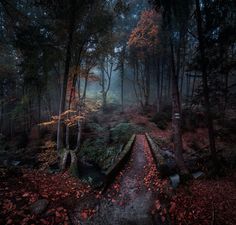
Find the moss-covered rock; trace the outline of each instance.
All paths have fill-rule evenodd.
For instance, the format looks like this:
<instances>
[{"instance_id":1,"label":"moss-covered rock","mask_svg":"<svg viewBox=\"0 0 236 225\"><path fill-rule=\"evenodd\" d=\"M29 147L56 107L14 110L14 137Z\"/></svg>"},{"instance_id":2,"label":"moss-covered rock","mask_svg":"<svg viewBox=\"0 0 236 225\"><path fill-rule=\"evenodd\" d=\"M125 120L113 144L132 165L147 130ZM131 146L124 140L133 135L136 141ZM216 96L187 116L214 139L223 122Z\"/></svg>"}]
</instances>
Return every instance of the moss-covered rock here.
<instances>
[{"instance_id":1,"label":"moss-covered rock","mask_svg":"<svg viewBox=\"0 0 236 225\"><path fill-rule=\"evenodd\" d=\"M77 157L75 153L76 152L70 151L71 157L71 164L69 170L72 176L77 177L79 176L78 163Z\"/></svg>"}]
</instances>

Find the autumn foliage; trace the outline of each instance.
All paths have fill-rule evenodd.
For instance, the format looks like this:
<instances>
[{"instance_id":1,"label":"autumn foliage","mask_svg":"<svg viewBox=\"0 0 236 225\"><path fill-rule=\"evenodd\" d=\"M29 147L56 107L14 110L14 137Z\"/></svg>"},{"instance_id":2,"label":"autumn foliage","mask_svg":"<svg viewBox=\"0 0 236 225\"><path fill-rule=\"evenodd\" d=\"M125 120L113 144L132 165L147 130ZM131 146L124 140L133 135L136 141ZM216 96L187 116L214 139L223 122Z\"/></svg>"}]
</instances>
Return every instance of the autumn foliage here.
<instances>
[{"instance_id":1,"label":"autumn foliage","mask_svg":"<svg viewBox=\"0 0 236 225\"><path fill-rule=\"evenodd\" d=\"M159 29L158 24L160 20L160 16L157 14L155 10L147 10L142 13L142 14L140 19L136 27L132 32L129 38L128 44L131 49L136 50L140 52L147 53L153 53L157 47L159 42L158 37Z\"/></svg>"}]
</instances>

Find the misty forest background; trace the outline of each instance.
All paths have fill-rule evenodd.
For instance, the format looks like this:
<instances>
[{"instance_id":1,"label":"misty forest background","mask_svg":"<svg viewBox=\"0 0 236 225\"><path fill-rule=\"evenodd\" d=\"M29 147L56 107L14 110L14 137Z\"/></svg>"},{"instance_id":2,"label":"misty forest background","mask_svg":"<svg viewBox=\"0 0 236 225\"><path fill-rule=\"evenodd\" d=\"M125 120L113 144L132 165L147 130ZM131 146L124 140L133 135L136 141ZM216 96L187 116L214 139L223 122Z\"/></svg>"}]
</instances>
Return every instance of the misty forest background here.
<instances>
[{"instance_id":1,"label":"misty forest background","mask_svg":"<svg viewBox=\"0 0 236 225\"><path fill-rule=\"evenodd\" d=\"M236 3L232 0L145 0L67 0L0 0L0 162L3 168L20 167L55 173L69 169L73 175L78 176L82 170L91 164L98 170L106 171L113 165L131 135L148 133L162 150L162 155L167 158L172 172L178 173L183 184L192 178L191 172L202 170L207 178L231 175L235 168L236 98Z\"/></svg>"},{"instance_id":2,"label":"misty forest background","mask_svg":"<svg viewBox=\"0 0 236 225\"><path fill-rule=\"evenodd\" d=\"M86 104L95 106L97 104L105 108L111 103L120 105L121 111L130 106L140 107L143 112L149 109L160 112L169 107L172 113L193 115L203 113L203 118L209 130L210 149L214 155L216 151L213 122L216 118L222 123L227 124L228 114L235 108L235 4L231 1L205 1L201 3L192 1L167 2L162 4L158 1L151 2L152 6L146 1L73 1L69 2L59 1L1 1L1 78L0 127L1 133L9 139L19 136L23 139L27 139L32 128L68 110L76 110L78 115L85 111ZM173 116L174 131L176 138L177 151L181 151L181 133L179 121ZM27 141L21 140L24 146Z\"/></svg>"}]
</instances>

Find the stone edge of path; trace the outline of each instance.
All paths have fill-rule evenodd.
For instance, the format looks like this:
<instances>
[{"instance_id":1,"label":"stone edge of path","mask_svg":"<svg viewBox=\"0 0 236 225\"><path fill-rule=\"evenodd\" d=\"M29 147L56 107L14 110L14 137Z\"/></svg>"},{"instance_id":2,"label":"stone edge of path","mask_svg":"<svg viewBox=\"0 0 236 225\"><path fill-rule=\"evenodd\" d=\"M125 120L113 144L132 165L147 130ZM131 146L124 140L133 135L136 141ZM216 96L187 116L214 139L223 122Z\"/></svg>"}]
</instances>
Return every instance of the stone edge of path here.
<instances>
[{"instance_id":1,"label":"stone edge of path","mask_svg":"<svg viewBox=\"0 0 236 225\"><path fill-rule=\"evenodd\" d=\"M145 133L145 135L147 139L149 146L151 150L152 155L154 159L158 170L160 174L161 178L164 178L169 176L169 169L166 163L164 158L161 154L160 152L160 148L152 139L148 133Z\"/></svg>"},{"instance_id":2,"label":"stone edge of path","mask_svg":"<svg viewBox=\"0 0 236 225\"><path fill-rule=\"evenodd\" d=\"M124 147L124 148L121 153L116 160L116 162L105 172L106 178L106 183L104 184L103 191L105 191L115 178L117 174L121 169L125 163L128 159L131 154L131 151L136 138L136 134L132 135L132 136Z\"/></svg>"}]
</instances>

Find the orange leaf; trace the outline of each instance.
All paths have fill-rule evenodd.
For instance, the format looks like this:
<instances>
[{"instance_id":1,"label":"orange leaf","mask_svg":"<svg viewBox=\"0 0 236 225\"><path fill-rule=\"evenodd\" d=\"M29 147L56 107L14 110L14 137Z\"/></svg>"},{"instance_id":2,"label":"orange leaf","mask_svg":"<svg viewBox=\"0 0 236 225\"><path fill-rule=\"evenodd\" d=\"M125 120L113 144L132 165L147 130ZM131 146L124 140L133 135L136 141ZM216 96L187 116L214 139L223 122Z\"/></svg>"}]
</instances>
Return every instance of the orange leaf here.
<instances>
[{"instance_id":1,"label":"orange leaf","mask_svg":"<svg viewBox=\"0 0 236 225\"><path fill-rule=\"evenodd\" d=\"M85 212L81 212L81 218L84 220L86 220L88 217L87 213Z\"/></svg>"}]
</instances>

